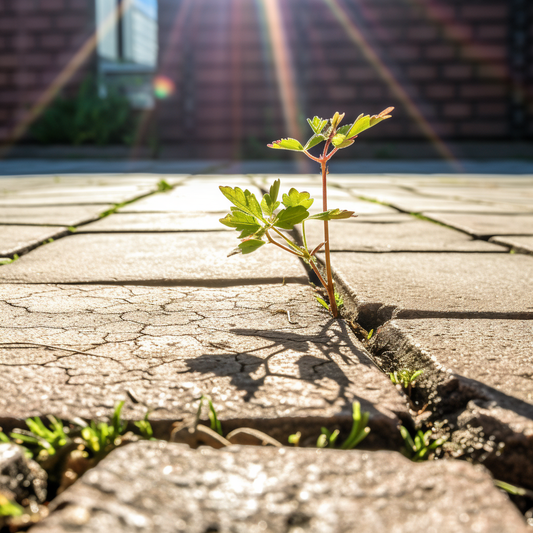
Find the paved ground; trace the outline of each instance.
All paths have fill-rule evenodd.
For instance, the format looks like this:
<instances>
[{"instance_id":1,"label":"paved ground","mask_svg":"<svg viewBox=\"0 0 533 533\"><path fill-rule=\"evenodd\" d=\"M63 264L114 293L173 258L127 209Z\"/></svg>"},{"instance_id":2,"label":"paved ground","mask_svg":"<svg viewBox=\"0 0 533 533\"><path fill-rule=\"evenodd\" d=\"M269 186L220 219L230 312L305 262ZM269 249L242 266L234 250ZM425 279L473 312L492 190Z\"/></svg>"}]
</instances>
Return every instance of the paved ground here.
<instances>
[{"instance_id":1,"label":"paved ground","mask_svg":"<svg viewBox=\"0 0 533 533\"><path fill-rule=\"evenodd\" d=\"M481 461L498 478L533 489L533 176L516 175L391 175L331 174L329 207L353 209L360 217L331 223L332 260L339 289L345 298L346 320L333 321L315 300L306 269L294 257L268 246L247 257L226 255L239 241L218 220L229 208L217 185L237 185L258 192L275 178L265 174L187 175L184 166L181 174L148 174L6 177L0 179L0 255L6 264L0 267L0 421L8 428L24 417L51 413L64 417L99 417L110 413L117 401L125 399L125 418L139 419L149 407L159 436L168 436L171 422L194 420L200 394L211 394L226 431L245 425L265 430L286 444L288 435L300 430L303 444L313 445L323 426L349 431L352 401L358 400L370 415L367 449L400 449L399 425L443 426L449 434L447 455ZM100 482L88 480L64 495L70 506L85 500L85 531L97 531L97 523L115 524L111 506L98 507ZM477 518L450 499L448 519L432 522L435 531L506 531ZM407 463L405 474L418 489L421 508L400 532L417 526L432 530L425 518L444 512L421 482L425 475L411 473ZM340 503L328 507L331 518L343 527L321 529L314 513L289 531L350 531L352 526ZM282 192L291 187L307 190L316 198L312 211L321 211L320 182L315 174L290 175L282 177ZM511 525L514 512L493 488L472 496L482 514L495 505ZM410 401L388 378L389 371L424 369ZM451 489L438 497L444 501L463 491L461 477L478 475L463 461L446 480ZM385 482L381 501L376 494L364 493L380 507L399 497ZM53 531L68 530L69 507L58 514ZM320 243L320 222L308 222L308 240ZM276 522L258 520L257 531L278 531ZM161 452L162 462L172 466L181 452ZM223 515L217 515L218 531L231 531ZM337 476L317 462L317 476ZM169 192L158 192L161 178L175 187ZM146 522L151 515L144 502L137 510ZM348 502L360 497L351 488L344 496ZM407 512L400 502L390 516ZM165 520L187 520L171 513ZM472 523L465 530L449 524ZM260 510L266 499L251 502ZM63 172L74 172L69 162ZM197 473L207 483L208 473ZM310 462L306 454L296 461Z\"/></svg>"}]
</instances>

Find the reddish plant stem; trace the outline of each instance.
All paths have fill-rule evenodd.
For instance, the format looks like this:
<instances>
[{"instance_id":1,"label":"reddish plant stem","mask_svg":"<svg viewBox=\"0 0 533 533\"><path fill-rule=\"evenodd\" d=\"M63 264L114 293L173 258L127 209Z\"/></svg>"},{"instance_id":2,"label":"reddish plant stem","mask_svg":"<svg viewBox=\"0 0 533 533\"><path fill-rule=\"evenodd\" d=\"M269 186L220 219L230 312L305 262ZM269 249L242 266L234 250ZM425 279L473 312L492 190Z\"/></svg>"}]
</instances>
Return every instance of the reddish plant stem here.
<instances>
[{"instance_id":1,"label":"reddish plant stem","mask_svg":"<svg viewBox=\"0 0 533 533\"><path fill-rule=\"evenodd\" d=\"M325 280L323 278L316 265L315 265L313 260L312 259L309 263L311 267L319 279L319 280L325 289L327 290L327 284Z\"/></svg>"},{"instance_id":2,"label":"reddish plant stem","mask_svg":"<svg viewBox=\"0 0 533 533\"><path fill-rule=\"evenodd\" d=\"M271 237L268 231L266 231L266 235L269 242L292 254L298 256L296 257L301 257L301 255L276 241Z\"/></svg>"},{"instance_id":3,"label":"reddish plant stem","mask_svg":"<svg viewBox=\"0 0 533 533\"><path fill-rule=\"evenodd\" d=\"M331 268L328 221L324 219L324 230L326 273L327 281L327 289L330 305L331 313L335 319L338 315L338 311L335 299L334 291ZM330 143L330 138L326 142L321 160L320 160L322 175L323 203L323 211L327 212L327 170L326 166L328 158L327 157L327 153Z\"/></svg>"}]
</instances>

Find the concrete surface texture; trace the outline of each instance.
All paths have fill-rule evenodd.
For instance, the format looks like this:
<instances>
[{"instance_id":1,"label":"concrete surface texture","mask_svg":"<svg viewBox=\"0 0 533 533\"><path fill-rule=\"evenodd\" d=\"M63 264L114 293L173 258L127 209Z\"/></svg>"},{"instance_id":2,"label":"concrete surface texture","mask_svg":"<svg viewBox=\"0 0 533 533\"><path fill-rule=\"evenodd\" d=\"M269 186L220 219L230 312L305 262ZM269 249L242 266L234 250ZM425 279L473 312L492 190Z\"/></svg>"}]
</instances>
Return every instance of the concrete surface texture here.
<instances>
[{"instance_id":1,"label":"concrete surface texture","mask_svg":"<svg viewBox=\"0 0 533 533\"><path fill-rule=\"evenodd\" d=\"M488 474L466 463L446 461L414 465L396 452L374 452L246 447L231 447L224 451L205 448L194 450L179 444L142 442L117 450L51 504L59 510L32 531L39 533L61 533L74 530L86 533L99 531L102 525L114 532L146 531L203 533L207 531L226 533L298 531L340 533L358 531L381 533L388 531L408 533L416 529L446 533L478 532L491 533L523 533L527 531L522 519L504 495L494 487Z\"/></svg>"},{"instance_id":2,"label":"concrete surface texture","mask_svg":"<svg viewBox=\"0 0 533 533\"><path fill-rule=\"evenodd\" d=\"M329 207L354 210L359 218L330 223L333 270L338 290L344 299L344 318L335 321L316 301L306 264L268 244L248 256L226 256L238 244L237 235L217 222L230 208L217 186L237 186L259 192L281 177L281 194L293 186L316 196L314 210L321 211L321 183L316 175L287 175L287 165L245 176L249 164L226 166L227 176L187 175L187 171L210 172L204 165L148 175L156 167L138 166L136 174L93 174L94 165L63 162L64 175L7 177L0 179L0 256L17 259L0 267L0 426L12 429L26 416L54 414L64 418L109 416L117 402L124 399L124 418L138 421L149 408L157 436L168 439L172 423L192 424L201 394L210 394L226 432L242 426L264 430L286 445L288 436L300 430L302 446L314 446L322 426L349 434L354 400L369 414L370 435L362 442L365 452L299 449L238 448L232 451L192 450L177 444L137 443L116 451L53 503L51 518L31 531L103 530L218 531L380 531L488 532L521 531L525 523L506 496L494 489L489 474L456 458L483 464L497 478L533 490L533 408L532 393L533 260L531 256L533 176L444 174L446 169L418 166L441 174L374 175L330 173ZM447 437L437 456L449 459L415 466L395 453L376 449L401 450L400 424ZM391 383L388 372L424 369L411 392ZM309 241L322 242L320 221L307 223ZM252 488L233 492L231 480ZM87 175L66 175L84 167ZM164 193L162 179L174 188Z\"/></svg>"}]
</instances>

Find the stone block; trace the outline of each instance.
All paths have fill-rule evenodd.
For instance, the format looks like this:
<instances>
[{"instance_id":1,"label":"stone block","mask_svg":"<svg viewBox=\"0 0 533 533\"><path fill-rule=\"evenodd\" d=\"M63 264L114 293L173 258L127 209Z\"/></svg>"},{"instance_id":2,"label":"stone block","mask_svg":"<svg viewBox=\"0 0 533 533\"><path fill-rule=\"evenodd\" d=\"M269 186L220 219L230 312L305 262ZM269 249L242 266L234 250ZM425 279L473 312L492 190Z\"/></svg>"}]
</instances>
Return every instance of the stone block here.
<instances>
[{"instance_id":1,"label":"stone block","mask_svg":"<svg viewBox=\"0 0 533 533\"><path fill-rule=\"evenodd\" d=\"M20 207L10 207L2 206L0 209L0 224L23 224L46 225L77 226L97 219L101 213L112 207L112 204L102 204L98 205L82 205L70 206L66 205L43 207L30 206Z\"/></svg>"},{"instance_id":2,"label":"stone block","mask_svg":"<svg viewBox=\"0 0 533 533\"><path fill-rule=\"evenodd\" d=\"M533 254L533 235L529 236L514 236L509 236L493 237L489 240L494 243L509 247L512 250L519 253ZM532 227L531 233L533 233L533 229Z\"/></svg>"},{"instance_id":3,"label":"stone block","mask_svg":"<svg viewBox=\"0 0 533 533\"><path fill-rule=\"evenodd\" d=\"M397 453L255 447L232 446L223 450L204 448L193 450L181 444L139 442L114 451L93 470L89 472L52 503L50 517L32 529L36 533L60 533L75 530L81 533L99 533L104 523L107 530L115 532L144 531L205 533L209 531L230 532L277 533L282 531L344 533L359 531L370 533L424 531L438 533L526 533L525 522L504 494L494 487L491 478L484 469L477 469L465 462L445 461L414 464Z\"/></svg>"}]
</instances>

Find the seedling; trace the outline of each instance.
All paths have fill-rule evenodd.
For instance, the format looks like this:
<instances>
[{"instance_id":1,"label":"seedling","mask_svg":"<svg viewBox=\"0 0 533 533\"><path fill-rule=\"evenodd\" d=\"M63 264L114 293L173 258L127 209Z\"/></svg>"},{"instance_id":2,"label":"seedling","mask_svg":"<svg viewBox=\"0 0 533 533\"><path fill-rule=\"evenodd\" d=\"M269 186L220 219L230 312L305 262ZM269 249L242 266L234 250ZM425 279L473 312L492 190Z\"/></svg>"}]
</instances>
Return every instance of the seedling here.
<instances>
[{"instance_id":1,"label":"seedling","mask_svg":"<svg viewBox=\"0 0 533 533\"><path fill-rule=\"evenodd\" d=\"M414 387L416 378L423 374L423 370L412 371L408 369L404 369L399 371L395 371L389 374L391 380L393 384L400 384L407 393L410 398L411 395L412 387Z\"/></svg>"},{"instance_id":2,"label":"seedling","mask_svg":"<svg viewBox=\"0 0 533 533\"><path fill-rule=\"evenodd\" d=\"M431 440L432 433L430 429L424 433L421 430L417 431L414 440L407 429L401 425L400 430L405 446L402 450L403 455L415 462L419 462L430 458L430 452L442 445L448 439L445 437Z\"/></svg>"},{"instance_id":3,"label":"seedling","mask_svg":"<svg viewBox=\"0 0 533 533\"><path fill-rule=\"evenodd\" d=\"M328 294L329 305L323 300L318 302L326 305L334 317L338 316L338 302L336 301L331 269L328 221L349 218L355 216L352 211L337 209L328 210L327 195L327 164L336 152L353 144L357 135L391 116L387 114L394 109L391 106L377 115L371 116L361 114L354 123L339 127L344 115L337 112L328 120L317 117L307 120L314 133L304 146L298 140L289 138L279 140L267 145L273 149L280 149L301 152L321 166L323 200L322 213L311 216L308 210L315 201L308 192L300 192L293 188L278 201L280 183L277 179L260 201L248 190L243 191L239 188L220 187L221 191L232 204L231 213L219 221L223 224L240 232L241 244L228 255L241 253L246 254L252 253L265 244L270 243L304 260L313 270ZM323 242L311 249L308 247L304 223L309 220L322 220L324 227ZM293 230L297 224L301 224L303 246L298 245L281 230ZM318 270L316 254L323 246L325 254L326 280ZM325 143L322 153L318 158L308 151L323 142ZM282 203L284 208L277 211Z\"/></svg>"},{"instance_id":4,"label":"seedling","mask_svg":"<svg viewBox=\"0 0 533 533\"><path fill-rule=\"evenodd\" d=\"M157 184L158 193L159 192L166 192L173 189L173 186L169 184L166 180L162 179Z\"/></svg>"},{"instance_id":5,"label":"seedling","mask_svg":"<svg viewBox=\"0 0 533 533\"><path fill-rule=\"evenodd\" d=\"M24 514L24 509L19 505L15 502L10 500L0 493L0 517L15 517L20 516Z\"/></svg>"}]
</instances>

